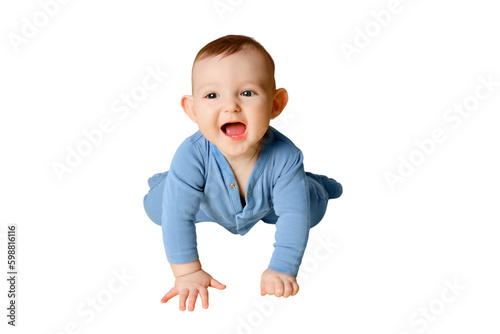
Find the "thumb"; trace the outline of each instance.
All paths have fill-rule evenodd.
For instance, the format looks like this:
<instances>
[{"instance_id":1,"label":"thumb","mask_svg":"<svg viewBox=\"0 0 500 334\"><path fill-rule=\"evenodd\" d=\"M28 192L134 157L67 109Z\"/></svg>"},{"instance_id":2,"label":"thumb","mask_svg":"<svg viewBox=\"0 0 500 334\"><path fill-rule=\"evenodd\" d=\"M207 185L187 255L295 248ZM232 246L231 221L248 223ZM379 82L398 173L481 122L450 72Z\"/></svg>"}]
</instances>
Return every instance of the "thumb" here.
<instances>
[{"instance_id":1,"label":"thumb","mask_svg":"<svg viewBox=\"0 0 500 334\"><path fill-rule=\"evenodd\" d=\"M222 284L216 280L217 279L212 278L210 283L210 287L211 287L221 290L225 289L227 287L223 284Z\"/></svg>"}]
</instances>

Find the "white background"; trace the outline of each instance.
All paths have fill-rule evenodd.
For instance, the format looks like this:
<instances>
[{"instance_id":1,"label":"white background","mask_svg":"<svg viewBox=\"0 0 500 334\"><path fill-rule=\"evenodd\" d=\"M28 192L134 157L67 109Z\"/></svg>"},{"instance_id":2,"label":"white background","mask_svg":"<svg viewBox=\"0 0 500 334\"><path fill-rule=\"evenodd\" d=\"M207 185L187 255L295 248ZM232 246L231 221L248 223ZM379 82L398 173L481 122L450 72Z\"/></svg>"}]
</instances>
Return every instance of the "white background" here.
<instances>
[{"instance_id":1,"label":"white background","mask_svg":"<svg viewBox=\"0 0 500 334\"><path fill-rule=\"evenodd\" d=\"M401 0L399 10L379 32L371 11L385 10L391 1L307 1L221 0L231 8L219 15L212 0L200 1L68 1L44 23L40 1L1 2L0 86L1 200L0 218L1 266L6 276L6 225L18 224L18 327L6 326L7 281L0 280L1 332L16 333L277 333L313 331L317 333L494 333L500 330L499 211L500 87L496 87L456 129L443 119L447 110L473 96L482 76L500 82L499 13L492 0L457 1ZM190 92L190 70L195 55L203 45L226 34L245 34L256 38L274 56L278 86L288 88L290 103L274 124L304 151L306 170L331 176L344 185L344 195L331 203L323 222L312 231L305 257L309 264L298 295L275 306L272 298L260 296L260 275L266 267L273 249L274 227L260 223L244 237L233 235L213 223L198 225L199 250L205 270L227 286L225 291L210 290L210 307L205 311L198 302L194 313L178 311L178 297L164 305L158 301L173 285L173 277L164 253L160 228L149 221L141 205L149 176L167 169L178 145L198 128L182 112L179 99ZM110 119L114 126L79 164L59 180L52 166L54 162L64 164L69 149L86 140L83 131L95 130L103 119ZM443 130L447 138L392 190L383 174L397 171L401 158L418 157L416 141L429 138L436 127ZM147 67L169 73L162 83L121 120L111 105L141 85ZM370 41L348 60L341 50L341 43L360 43L359 29L372 28ZM21 37L26 24L38 19L39 28L19 46L11 42L14 35ZM331 255L321 246L328 240L340 244ZM448 289L446 281L460 285L456 296ZM116 272L125 272L124 284L114 280ZM96 312L88 303L94 298L100 303ZM419 312L430 311L427 321Z\"/></svg>"}]
</instances>

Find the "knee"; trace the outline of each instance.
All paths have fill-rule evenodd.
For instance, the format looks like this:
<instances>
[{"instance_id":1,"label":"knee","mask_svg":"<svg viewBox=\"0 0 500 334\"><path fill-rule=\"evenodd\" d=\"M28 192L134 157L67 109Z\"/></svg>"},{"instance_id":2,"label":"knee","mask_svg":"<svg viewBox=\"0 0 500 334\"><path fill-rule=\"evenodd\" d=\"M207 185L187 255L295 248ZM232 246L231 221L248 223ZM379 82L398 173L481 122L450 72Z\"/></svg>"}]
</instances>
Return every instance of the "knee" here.
<instances>
[{"instance_id":1,"label":"knee","mask_svg":"<svg viewBox=\"0 0 500 334\"><path fill-rule=\"evenodd\" d=\"M150 220L154 222L156 224L161 226L161 214L162 212L161 207L161 203L159 203L160 205L159 207L157 203L153 203L149 197L148 198L148 194L144 196L143 203L145 211Z\"/></svg>"},{"instance_id":2,"label":"knee","mask_svg":"<svg viewBox=\"0 0 500 334\"><path fill-rule=\"evenodd\" d=\"M310 228L312 228L316 226L323 218L326 212L327 205L327 201L325 201L325 202L321 204L311 208L310 213Z\"/></svg>"},{"instance_id":3,"label":"knee","mask_svg":"<svg viewBox=\"0 0 500 334\"><path fill-rule=\"evenodd\" d=\"M329 200L328 196L322 188L316 188L315 191L310 191L309 206L310 226L311 228L317 225L321 221L324 216L326 212Z\"/></svg>"},{"instance_id":4,"label":"knee","mask_svg":"<svg viewBox=\"0 0 500 334\"><path fill-rule=\"evenodd\" d=\"M343 193L343 188L341 184L337 182L336 182L334 190L332 191L331 198L334 199L339 198Z\"/></svg>"},{"instance_id":5,"label":"knee","mask_svg":"<svg viewBox=\"0 0 500 334\"><path fill-rule=\"evenodd\" d=\"M158 173L149 178L148 181L149 188L151 189L157 185L167 177L168 171L162 173Z\"/></svg>"}]
</instances>

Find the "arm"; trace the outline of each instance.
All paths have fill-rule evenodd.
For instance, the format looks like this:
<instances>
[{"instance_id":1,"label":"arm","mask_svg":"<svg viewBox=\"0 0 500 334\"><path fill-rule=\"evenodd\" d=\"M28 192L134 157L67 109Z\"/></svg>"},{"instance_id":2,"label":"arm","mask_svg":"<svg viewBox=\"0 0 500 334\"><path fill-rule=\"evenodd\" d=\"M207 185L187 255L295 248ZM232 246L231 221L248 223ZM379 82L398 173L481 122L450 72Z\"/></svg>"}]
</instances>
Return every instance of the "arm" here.
<instances>
[{"instance_id":1,"label":"arm","mask_svg":"<svg viewBox=\"0 0 500 334\"><path fill-rule=\"evenodd\" d=\"M179 264L192 262L198 259L195 222L195 216L199 209L205 185L203 156L196 145L185 141L178 149L174 155L166 181L163 196L163 203L162 216L161 220L164 246L168 261L174 264Z\"/></svg>"},{"instance_id":2,"label":"arm","mask_svg":"<svg viewBox=\"0 0 500 334\"><path fill-rule=\"evenodd\" d=\"M273 190L274 209L278 217L276 224L275 247L269 267L263 274L261 280L261 294L273 294L278 297L282 296L286 297L297 294L299 288L296 282L296 277L306 247L309 234L309 194L303 166L303 154L299 151L294 157L287 160L287 164L275 184Z\"/></svg>"},{"instance_id":3,"label":"arm","mask_svg":"<svg viewBox=\"0 0 500 334\"><path fill-rule=\"evenodd\" d=\"M161 302L165 303L173 297L179 295L179 309L183 312L186 308L186 301L189 296L189 311L193 311L196 300L199 293L204 308L208 308L208 293L207 289L209 286L223 290L225 286L214 279L201 268L201 264L198 257L196 237L195 216L199 209L205 184L203 155L198 147L192 143L186 141L179 148L174 157L166 180L163 199L162 228L165 251L175 277L175 286L162 298Z\"/></svg>"}]
</instances>

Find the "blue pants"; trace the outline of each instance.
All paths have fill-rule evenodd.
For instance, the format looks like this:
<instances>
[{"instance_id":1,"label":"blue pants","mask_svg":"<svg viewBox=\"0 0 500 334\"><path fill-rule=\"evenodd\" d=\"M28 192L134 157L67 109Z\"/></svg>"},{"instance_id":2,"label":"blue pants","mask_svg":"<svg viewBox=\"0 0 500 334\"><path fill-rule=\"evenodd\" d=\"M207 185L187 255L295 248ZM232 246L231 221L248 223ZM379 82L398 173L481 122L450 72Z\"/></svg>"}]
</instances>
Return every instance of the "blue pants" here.
<instances>
[{"instance_id":1,"label":"blue pants","mask_svg":"<svg viewBox=\"0 0 500 334\"><path fill-rule=\"evenodd\" d=\"M310 227L316 226L321 220L325 213L329 199L339 197L342 193L342 186L334 180L325 176L306 172L306 178L309 190L310 210ZM148 182L150 189L148 193L144 198L144 208L149 218L156 224L161 225L163 193L166 179L168 173L168 172L159 173L149 178ZM278 218L272 209L262 220L266 223L275 224ZM214 220L200 210L196 216L198 221L203 221L214 222Z\"/></svg>"}]
</instances>

